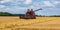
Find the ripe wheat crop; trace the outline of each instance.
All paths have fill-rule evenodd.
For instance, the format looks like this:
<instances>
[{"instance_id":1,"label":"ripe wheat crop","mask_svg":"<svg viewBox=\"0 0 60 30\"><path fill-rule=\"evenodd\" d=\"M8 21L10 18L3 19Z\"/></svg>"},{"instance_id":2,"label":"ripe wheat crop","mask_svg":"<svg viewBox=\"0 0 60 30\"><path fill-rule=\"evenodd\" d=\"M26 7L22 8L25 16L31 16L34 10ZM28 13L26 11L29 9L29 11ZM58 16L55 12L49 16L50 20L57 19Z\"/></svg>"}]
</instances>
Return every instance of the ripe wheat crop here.
<instances>
[{"instance_id":1,"label":"ripe wheat crop","mask_svg":"<svg viewBox=\"0 0 60 30\"><path fill-rule=\"evenodd\" d=\"M34 29L30 28L22 28L20 27L32 25L34 24L47 22L49 21L60 20L60 17L36 17L36 19L20 19L19 17L7 16L2 16L4 17L0 16L0 30L38 30L40 29L36 29L32 28ZM42 30L44 30L43 28Z\"/></svg>"}]
</instances>

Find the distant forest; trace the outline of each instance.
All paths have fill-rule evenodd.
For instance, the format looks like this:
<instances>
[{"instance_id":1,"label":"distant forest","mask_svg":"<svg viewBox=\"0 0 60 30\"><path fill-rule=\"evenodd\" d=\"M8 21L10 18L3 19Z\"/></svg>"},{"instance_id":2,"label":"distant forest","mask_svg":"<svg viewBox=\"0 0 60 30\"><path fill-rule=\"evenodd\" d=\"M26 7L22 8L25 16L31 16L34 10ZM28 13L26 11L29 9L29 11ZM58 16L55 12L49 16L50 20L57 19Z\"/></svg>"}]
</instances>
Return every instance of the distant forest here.
<instances>
[{"instance_id":1,"label":"distant forest","mask_svg":"<svg viewBox=\"0 0 60 30\"><path fill-rule=\"evenodd\" d=\"M0 16L24 16L26 14L13 14L6 12L0 12ZM43 15L45 16L40 15L36 15L36 16L40 17L38 16L43 17L60 17L60 15L56 15L48 16Z\"/></svg>"},{"instance_id":2,"label":"distant forest","mask_svg":"<svg viewBox=\"0 0 60 30\"><path fill-rule=\"evenodd\" d=\"M0 12L0 16L23 16L25 14L13 14L6 12Z\"/></svg>"}]
</instances>

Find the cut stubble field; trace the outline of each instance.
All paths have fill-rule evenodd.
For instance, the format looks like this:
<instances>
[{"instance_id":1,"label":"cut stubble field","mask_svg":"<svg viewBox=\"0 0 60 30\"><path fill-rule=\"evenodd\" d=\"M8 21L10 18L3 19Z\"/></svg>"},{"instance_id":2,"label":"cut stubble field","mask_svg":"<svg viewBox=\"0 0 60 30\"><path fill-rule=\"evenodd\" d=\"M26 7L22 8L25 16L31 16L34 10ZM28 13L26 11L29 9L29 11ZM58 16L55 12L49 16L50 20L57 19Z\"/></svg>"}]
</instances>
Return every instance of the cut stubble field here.
<instances>
[{"instance_id":1,"label":"cut stubble field","mask_svg":"<svg viewBox=\"0 0 60 30\"><path fill-rule=\"evenodd\" d=\"M60 17L36 17L36 19L21 19L17 16L0 16L0 30L60 30Z\"/></svg>"}]
</instances>

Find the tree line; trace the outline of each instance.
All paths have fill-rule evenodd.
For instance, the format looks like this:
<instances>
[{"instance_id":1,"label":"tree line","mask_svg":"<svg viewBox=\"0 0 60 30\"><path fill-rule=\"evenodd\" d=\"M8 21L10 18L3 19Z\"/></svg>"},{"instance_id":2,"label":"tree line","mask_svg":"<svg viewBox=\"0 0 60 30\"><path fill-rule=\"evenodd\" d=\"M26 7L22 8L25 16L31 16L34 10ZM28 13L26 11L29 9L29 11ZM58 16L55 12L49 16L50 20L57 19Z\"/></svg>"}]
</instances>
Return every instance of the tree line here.
<instances>
[{"instance_id":1,"label":"tree line","mask_svg":"<svg viewBox=\"0 0 60 30\"><path fill-rule=\"evenodd\" d=\"M21 16L25 14L13 14L6 12L0 12L0 16Z\"/></svg>"},{"instance_id":2,"label":"tree line","mask_svg":"<svg viewBox=\"0 0 60 30\"><path fill-rule=\"evenodd\" d=\"M24 16L26 14L12 14L8 12L0 12L0 16ZM40 17L38 16L43 17L60 17L60 15L54 15L48 16L42 15L44 16L40 15L36 15L36 16Z\"/></svg>"}]
</instances>

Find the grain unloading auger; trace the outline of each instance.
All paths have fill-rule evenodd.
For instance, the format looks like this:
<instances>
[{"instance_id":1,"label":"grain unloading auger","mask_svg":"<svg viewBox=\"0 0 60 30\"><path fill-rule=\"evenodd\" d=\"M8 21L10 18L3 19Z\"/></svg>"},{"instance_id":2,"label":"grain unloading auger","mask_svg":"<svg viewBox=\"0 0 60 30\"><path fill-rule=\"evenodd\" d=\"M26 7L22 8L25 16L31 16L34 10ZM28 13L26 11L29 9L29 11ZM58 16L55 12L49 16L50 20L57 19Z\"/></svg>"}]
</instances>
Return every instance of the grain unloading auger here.
<instances>
[{"instance_id":1,"label":"grain unloading auger","mask_svg":"<svg viewBox=\"0 0 60 30\"><path fill-rule=\"evenodd\" d=\"M43 9L40 9L42 8L38 9L34 11L33 12L34 15L29 15L21 16L18 18L23 19L36 19L36 17L35 12ZM31 10L33 10L32 8Z\"/></svg>"}]
</instances>

